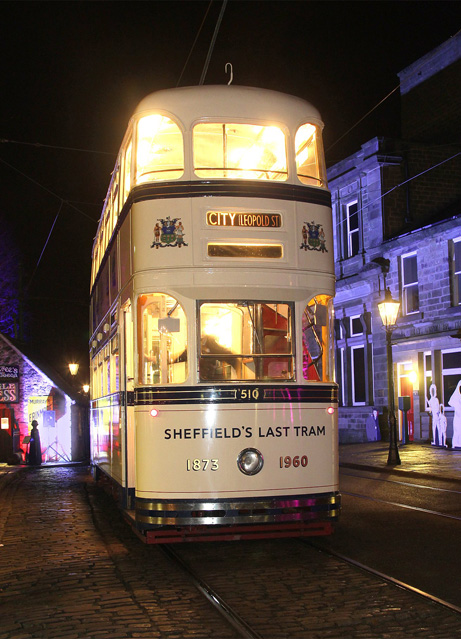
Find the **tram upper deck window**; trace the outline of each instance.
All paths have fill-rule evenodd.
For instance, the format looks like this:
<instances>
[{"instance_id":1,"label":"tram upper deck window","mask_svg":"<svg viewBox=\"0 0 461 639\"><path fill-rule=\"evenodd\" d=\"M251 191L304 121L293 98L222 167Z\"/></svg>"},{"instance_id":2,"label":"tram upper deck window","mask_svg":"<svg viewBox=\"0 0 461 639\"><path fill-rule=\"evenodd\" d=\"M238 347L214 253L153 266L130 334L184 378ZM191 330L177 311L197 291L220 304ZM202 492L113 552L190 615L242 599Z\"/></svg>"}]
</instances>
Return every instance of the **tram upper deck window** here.
<instances>
[{"instance_id":1,"label":"tram upper deck window","mask_svg":"<svg viewBox=\"0 0 461 639\"><path fill-rule=\"evenodd\" d=\"M287 181L287 158L285 136L282 130L275 126L263 126L246 124L218 123L200 123L195 126L193 132L193 145L194 169L197 176L204 178L212 178L283 181Z\"/></svg>"},{"instance_id":2,"label":"tram upper deck window","mask_svg":"<svg viewBox=\"0 0 461 639\"><path fill-rule=\"evenodd\" d=\"M285 303L260 303L251 301L231 303L202 303L200 307L200 326L199 371L201 381L232 380L253 381L266 380L282 380L293 379L292 324L292 306Z\"/></svg>"},{"instance_id":3,"label":"tram upper deck window","mask_svg":"<svg viewBox=\"0 0 461 639\"><path fill-rule=\"evenodd\" d=\"M302 184L324 187L327 185L326 178L326 172L324 160L321 132L319 128L311 124L304 124L298 130L295 137L295 151L296 157L297 175Z\"/></svg>"},{"instance_id":4,"label":"tram upper deck window","mask_svg":"<svg viewBox=\"0 0 461 639\"><path fill-rule=\"evenodd\" d=\"M184 169L183 137L178 125L169 118L158 114L151 114L140 119L137 128L136 180L137 184L155 181L177 179L183 175Z\"/></svg>"},{"instance_id":5,"label":"tram upper deck window","mask_svg":"<svg viewBox=\"0 0 461 639\"><path fill-rule=\"evenodd\" d=\"M172 297L162 293L155 293L138 297L138 348L140 369L139 378L141 383L152 385L184 382L187 377L187 326L185 313L181 305Z\"/></svg>"},{"instance_id":6,"label":"tram upper deck window","mask_svg":"<svg viewBox=\"0 0 461 639\"><path fill-rule=\"evenodd\" d=\"M331 297L326 295L319 295L312 298L304 310L302 325L303 329L303 378L310 381L334 381L333 314L333 302Z\"/></svg>"}]
</instances>

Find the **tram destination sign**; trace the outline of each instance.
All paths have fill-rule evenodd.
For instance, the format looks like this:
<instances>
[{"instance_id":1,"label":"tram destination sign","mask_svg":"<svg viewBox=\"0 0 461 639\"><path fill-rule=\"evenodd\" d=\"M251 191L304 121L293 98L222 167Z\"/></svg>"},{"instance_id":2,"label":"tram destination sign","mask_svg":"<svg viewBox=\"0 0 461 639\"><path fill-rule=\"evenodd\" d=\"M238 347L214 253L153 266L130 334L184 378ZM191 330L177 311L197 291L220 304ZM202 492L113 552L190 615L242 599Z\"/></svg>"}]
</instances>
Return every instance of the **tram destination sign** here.
<instances>
[{"instance_id":1,"label":"tram destination sign","mask_svg":"<svg viewBox=\"0 0 461 639\"><path fill-rule=\"evenodd\" d=\"M230 227L274 228L281 227L282 219L281 214L277 213L238 212L212 211L207 211L206 218L207 225L211 226Z\"/></svg>"}]
</instances>

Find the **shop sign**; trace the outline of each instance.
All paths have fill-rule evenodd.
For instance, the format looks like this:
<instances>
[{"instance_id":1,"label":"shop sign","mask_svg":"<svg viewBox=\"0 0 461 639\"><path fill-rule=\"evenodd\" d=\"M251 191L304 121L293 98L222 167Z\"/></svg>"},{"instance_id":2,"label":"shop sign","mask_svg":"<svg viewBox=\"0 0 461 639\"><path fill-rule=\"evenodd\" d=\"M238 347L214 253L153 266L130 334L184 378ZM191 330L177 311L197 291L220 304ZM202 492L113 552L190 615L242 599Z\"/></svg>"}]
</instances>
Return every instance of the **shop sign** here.
<instances>
[{"instance_id":1,"label":"shop sign","mask_svg":"<svg viewBox=\"0 0 461 639\"><path fill-rule=\"evenodd\" d=\"M0 364L0 403L19 403L19 367L10 365Z\"/></svg>"}]
</instances>

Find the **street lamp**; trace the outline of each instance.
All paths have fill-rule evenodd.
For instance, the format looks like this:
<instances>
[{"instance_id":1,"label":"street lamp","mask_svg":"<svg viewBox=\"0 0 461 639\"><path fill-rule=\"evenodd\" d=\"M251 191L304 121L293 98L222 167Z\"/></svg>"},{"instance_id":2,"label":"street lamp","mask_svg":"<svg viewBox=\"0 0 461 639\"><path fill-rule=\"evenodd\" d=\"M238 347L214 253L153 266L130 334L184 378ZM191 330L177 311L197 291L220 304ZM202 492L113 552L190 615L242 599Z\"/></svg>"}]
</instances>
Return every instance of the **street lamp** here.
<instances>
[{"instance_id":1,"label":"street lamp","mask_svg":"<svg viewBox=\"0 0 461 639\"><path fill-rule=\"evenodd\" d=\"M384 328L386 332L387 368L389 409L388 413L389 429L389 451L387 465L401 465L398 449L397 440L397 429L395 413L394 394L394 384L391 337L393 329L394 331L400 303L393 300L388 287L385 292L385 297L383 301L378 304L378 308Z\"/></svg>"},{"instance_id":2,"label":"street lamp","mask_svg":"<svg viewBox=\"0 0 461 639\"><path fill-rule=\"evenodd\" d=\"M68 365L70 373L72 376L76 376L78 372L79 368L79 364L77 363L69 363L69 365Z\"/></svg>"}]
</instances>

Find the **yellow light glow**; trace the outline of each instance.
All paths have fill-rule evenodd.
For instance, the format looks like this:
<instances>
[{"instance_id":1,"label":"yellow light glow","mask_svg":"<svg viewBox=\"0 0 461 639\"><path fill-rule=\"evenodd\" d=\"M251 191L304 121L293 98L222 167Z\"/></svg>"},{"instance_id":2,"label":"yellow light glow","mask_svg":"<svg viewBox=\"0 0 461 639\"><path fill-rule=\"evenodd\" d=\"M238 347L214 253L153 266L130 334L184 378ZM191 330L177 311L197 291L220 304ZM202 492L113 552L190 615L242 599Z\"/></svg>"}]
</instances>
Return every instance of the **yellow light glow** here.
<instances>
[{"instance_id":1,"label":"yellow light glow","mask_svg":"<svg viewBox=\"0 0 461 639\"><path fill-rule=\"evenodd\" d=\"M74 376L77 375L79 368L79 364L77 363L69 363L68 367L69 367L70 374Z\"/></svg>"},{"instance_id":2,"label":"yellow light glow","mask_svg":"<svg viewBox=\"0 0 461 639\"><path fill-rule=\"evenodd\" d=\"M413 370L411 370L408 374L409 379L410 381L413 386L416 384L418 377L417 378L417 373Z\"/></svg>"},{"instance_id":3,"label":"yellow light glow","mask_svg":"<svg viewBox=\"0 0 461 639\"><path fill-rule=\"evenodd\" d=\"M212 316L209 315L205 321L203 326L203 330L202 334L209 335L215 338L218 343L219 344L224 347L230 349L232 345L232 314L229 312L219 312Z\"/></svg>"}]
</instances>

